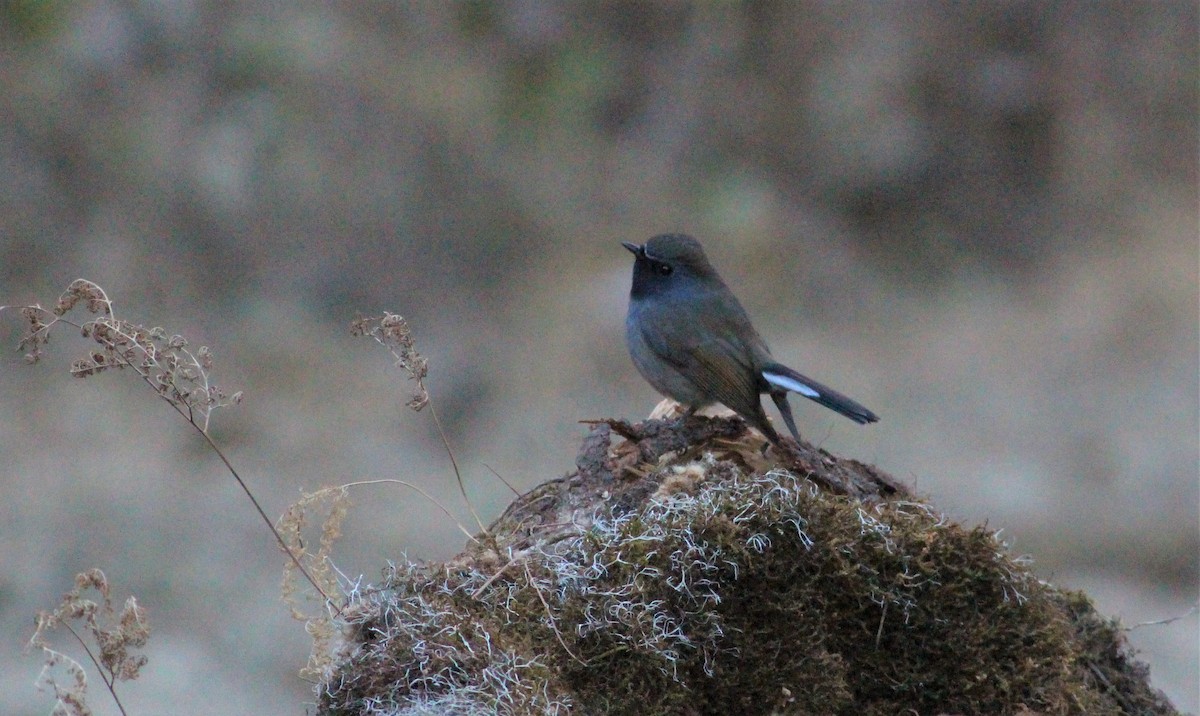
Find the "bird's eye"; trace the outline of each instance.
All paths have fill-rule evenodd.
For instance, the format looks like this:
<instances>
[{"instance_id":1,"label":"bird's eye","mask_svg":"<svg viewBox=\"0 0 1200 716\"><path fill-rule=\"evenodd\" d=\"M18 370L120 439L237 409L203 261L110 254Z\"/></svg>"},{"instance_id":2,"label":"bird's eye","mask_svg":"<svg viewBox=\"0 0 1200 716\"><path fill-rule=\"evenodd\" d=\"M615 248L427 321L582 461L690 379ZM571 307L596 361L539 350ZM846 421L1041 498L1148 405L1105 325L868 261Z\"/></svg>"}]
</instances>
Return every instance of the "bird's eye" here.
<instances>
[{"instance_id":1,"label":"bird's eye","mask_svg":"<svg viewBox=\"0 0 1200 716\"><path fill-rule=\"evenodd\" d=\"M662 263L657 265L657 272L662 276L670 276L673 272L673 267L668 264Z\"/></svg>"}]
</instances>

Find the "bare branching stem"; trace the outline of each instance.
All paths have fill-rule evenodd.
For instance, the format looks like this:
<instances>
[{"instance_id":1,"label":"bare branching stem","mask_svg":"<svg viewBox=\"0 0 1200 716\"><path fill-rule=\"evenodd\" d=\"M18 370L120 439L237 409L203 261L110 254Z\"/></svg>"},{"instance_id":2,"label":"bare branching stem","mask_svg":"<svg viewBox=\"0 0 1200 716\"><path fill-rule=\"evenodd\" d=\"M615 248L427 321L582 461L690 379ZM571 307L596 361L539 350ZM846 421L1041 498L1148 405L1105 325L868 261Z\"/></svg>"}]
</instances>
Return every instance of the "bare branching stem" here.
<instances>
[{"instance_id":1,"label":"bare branching stem","mask_svg":"<svg viewBox=\"0 0 1200 716\"><path fill-rule=\"evenodd\" d=\"M101 664L85 641L71 625L69 622L63 621L62 624L76 640L94 665L102 680L105 684L111 696L122 716L127 716L127 713L117 694L115 689L116 675L108 672Z\"/></svg>"},{"instance_id":2,"label":"bare branching stem","mask_svg":"<svg viewBox=\"0 0 1200 716\"><path fill-rule=\"evenodd\" d=\"M86 699L88 678L80 662L50 646L48 635L58 627L64 628L76 641L92 663L122 715L127 713L116 691L116 682L136 679L148 658L136 651L145 647L150 631L144 612L134 597L129 597L119 613L113 608L107 578L100 569L92 569L75 575L75 588L66 593L54 611L38 613L35 620L36 628L29 642L29 647L42 649L45 664L38 680L39 689L43 684L52 688L57 701L54 713L81 716L92 713ZM56 666L63 666L73 683L64 686L52 672ZM77 621L91 638L92 646L72 623ZM84 594L90 590L98 591L100 598L94 601Z\"/></svg>"},{"instance_id":3,"label":"bare branching stem","mask_svg":"<svg viewBox=\"0 0 1200 716\"><path fill-rule=\"evenodd\" d=\"M396 363L408 373L410 380L416 381L416 388L407 405L416 412L428 406L439 437L449 457L459 490L481 533L486 534L487 530L466 492L463 478L451 445L424 383L428 370L427 360L417 351L407 321L398 314L385 313L379 317L362 317L352 322L351 327L352 334L358 336L369 336L391 353Z\"/></svg>"},{"instance_id":4,"label":"bare branching stem","mask_svg":"<svg viewBox=\"0 0 1200 716\"><path fill-rule=\"evenodd\" d=\"M59 322L73 326L99 346L72 364L71 373L77 377L87 377L112 369L131 369L199 433L229 471L284 551L308 581L327 602L332 603L332 598L301 563L299 557L292 551L246 483L208 432L213 410L240 403L241 393L228 395L208 378L212 363L210 350L204 346L193 352L181 335L169 335L161 328L147 328L115 317L112 302L101 287L86 279L77 279L63 292L52 311L31 305L21 309L29 324L28 333L21 339L20 348L29 350L27 361L36 363L53 327ZM79 325L62 317L81 302L96 317Z\"/></svg>"}]
</instances>

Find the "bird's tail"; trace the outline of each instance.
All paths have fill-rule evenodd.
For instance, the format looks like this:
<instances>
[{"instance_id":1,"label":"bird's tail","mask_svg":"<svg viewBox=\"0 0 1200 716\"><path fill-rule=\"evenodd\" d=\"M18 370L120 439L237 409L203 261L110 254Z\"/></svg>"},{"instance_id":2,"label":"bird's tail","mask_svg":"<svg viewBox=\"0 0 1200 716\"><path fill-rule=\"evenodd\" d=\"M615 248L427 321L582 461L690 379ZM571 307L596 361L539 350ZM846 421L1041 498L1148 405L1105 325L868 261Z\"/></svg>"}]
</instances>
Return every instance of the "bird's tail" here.
<instances>
[{"instance_id":1,"label":"bird's tail","mask_svg":"<svg viewBox=\"0 0 1200 716\"><path fill-rule=\"evenodd\" d=\"M792 369L778 363L769 363L762 370L762 377L774 387L797 393L837 412L859 424L877 422L880 417L859 403L800 374Z\"/></svg>"}]
</instances>

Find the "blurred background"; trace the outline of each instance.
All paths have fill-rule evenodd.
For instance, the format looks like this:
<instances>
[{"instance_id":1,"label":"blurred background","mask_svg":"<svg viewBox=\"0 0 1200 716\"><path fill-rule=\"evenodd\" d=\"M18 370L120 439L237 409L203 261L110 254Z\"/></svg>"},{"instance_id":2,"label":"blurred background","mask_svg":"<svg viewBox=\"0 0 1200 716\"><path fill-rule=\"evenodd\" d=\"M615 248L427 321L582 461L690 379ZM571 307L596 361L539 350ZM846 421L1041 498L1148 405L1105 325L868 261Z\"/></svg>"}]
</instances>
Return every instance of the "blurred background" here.
<instances>
[{"instance_id":1,"label":"blurred background","mask_svg":"<svg viewBox=\"0 0 1200 716\"><path fill-rule=\"evenodd\" d=\"M319 485L392 477L419 483L471 525L429 415L404 408L411 387L383 349L348 334L349 320L390 310L407 316L430 367L429 386L478 510L488 521L512 498L489 467L522 490L570 471L587 418L643 418L660 399L630 365L622 332L632 258L619 244L674 230L696 235L782 361L858 399L883 417L864 429L810 403L792 400L806 439L893 472L955 520L996 530L1051 583L1086 590L1104 613L1131 624L1185 616L1129 633L1158 684L1182 710L1198 709L1197 598L1200 553L1197 157L1197 4L1193 2L788 2L710 3L97 1L16 0L0 4L0 304L52 303L77 276L103 285L122 316L214 348L216 382L246 392L244 405L214 415L213 433L273 516ZM16 312L0 313L0 713L46 714L52 699L33 688L40 658L22 652L37 609L51 609L79 570L102 567L119 600L136 593L154 628L142 679L119 687L130 714L303 713L313 696L299 676L309 641L278 598L281 557L253 509L197 434L130 374L72 380L66 367L87 348L72 330L60 333L42 365L27 367L15 347L24 328ZM393 486L359 487L336 562L345 574L375 581L389 559L447 559L464 543L458 528L418 495ZM90 698L99 715L116 712L96 680Z\"/></svg>"}]
</instances>

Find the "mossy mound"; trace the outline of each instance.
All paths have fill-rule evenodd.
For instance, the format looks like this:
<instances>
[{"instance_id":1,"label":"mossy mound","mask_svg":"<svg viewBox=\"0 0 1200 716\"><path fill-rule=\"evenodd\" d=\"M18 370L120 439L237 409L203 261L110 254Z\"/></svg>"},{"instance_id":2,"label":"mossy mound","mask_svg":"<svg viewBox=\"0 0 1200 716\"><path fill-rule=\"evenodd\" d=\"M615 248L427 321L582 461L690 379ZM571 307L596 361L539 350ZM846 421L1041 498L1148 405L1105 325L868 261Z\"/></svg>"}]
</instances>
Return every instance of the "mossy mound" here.
<instances>
[{"instance_id":1,"label":"mossy mound","mask_svg":"<svg viewBox=\"0 0 1200 716\"><path fill-rule=\"evenodd\" d=\"M956 526L874 469L806 448L781 458L788 469L754 470L765 459L735 421L700 421L674 432L666 425L607 423L592 432L573 475L543 485L517 501L477 545L449 563L395 567L378 588L361 591L347 610L343 659L320 689L322 714L940 714L1176 714L1148 684L1145 669L1130 659L1117 627L1097 616L1084 596L1044 585L986 529ZM611 446L611 429L627 440Z\"/></svg>"}]
</instances>

